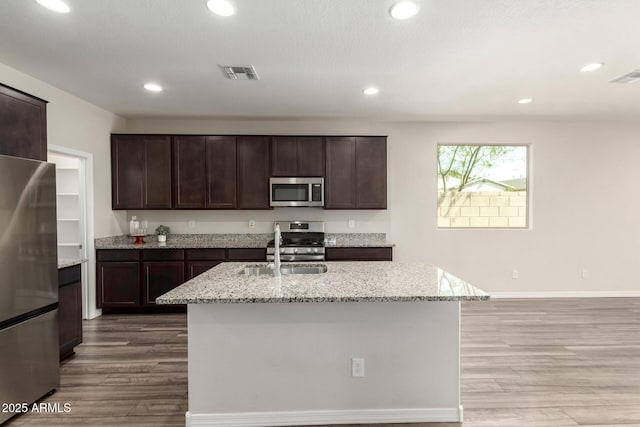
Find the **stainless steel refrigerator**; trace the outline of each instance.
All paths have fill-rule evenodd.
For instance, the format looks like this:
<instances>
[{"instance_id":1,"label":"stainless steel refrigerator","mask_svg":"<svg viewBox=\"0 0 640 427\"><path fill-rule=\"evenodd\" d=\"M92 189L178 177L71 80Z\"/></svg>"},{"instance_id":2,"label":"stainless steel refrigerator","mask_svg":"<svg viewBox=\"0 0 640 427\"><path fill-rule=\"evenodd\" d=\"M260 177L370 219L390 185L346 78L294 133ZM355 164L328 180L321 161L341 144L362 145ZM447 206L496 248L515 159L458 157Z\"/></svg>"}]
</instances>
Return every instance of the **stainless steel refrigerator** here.
<instances>
[{"instance_id":1,"label":"stainless steel refrigerator","mask_svg":"<svg viewBox=\"0 0 640 427\"><path fill-rule=\"evenodd\" d=\"M49 163L0 155L0 403L32 403L59 386L58 321L57 249L55 178L55 166ZM0 424L15 413L0 411Z\"/></svg>"}]
</instances>

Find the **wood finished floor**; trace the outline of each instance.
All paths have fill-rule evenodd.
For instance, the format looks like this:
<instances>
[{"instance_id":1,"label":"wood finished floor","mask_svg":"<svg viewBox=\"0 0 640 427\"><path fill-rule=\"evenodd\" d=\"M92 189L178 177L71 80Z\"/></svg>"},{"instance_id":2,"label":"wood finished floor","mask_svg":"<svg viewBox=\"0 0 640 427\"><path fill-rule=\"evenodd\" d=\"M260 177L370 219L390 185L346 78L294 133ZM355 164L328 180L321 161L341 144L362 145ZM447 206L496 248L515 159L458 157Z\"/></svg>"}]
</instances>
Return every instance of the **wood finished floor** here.
<instances>
[{"instance_id":1,"label":"wood finished floor","mask_svg":"<svg viewBox=\"0 0 640 427\"><path fill-rule=\"evenodd\" d=\"M498 300L487 302L463 303L462 314L462 399L465 410L464 427L562 427L566 426L617 427L640 427L640 299L608 299ZM72 411L67 414L28 414L7 423L10 427L37 426L132 426L137 427L184 426L184 413L187 409L186 315L109 315L84 323L84 343L78 347L76 356L64 363L61 369L61 389L46 402L71 403ZM376 427L447 427L462 426L457 423L417 424L380 424Z\"/></svg>"}]
</instances>

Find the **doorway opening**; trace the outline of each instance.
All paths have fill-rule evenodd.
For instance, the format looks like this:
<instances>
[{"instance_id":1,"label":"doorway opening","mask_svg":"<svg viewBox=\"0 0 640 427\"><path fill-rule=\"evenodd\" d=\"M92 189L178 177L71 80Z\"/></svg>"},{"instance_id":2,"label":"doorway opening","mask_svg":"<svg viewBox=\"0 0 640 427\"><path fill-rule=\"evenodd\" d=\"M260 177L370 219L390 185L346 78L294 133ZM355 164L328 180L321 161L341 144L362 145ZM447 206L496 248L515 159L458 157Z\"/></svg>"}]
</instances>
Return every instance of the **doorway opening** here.
<instances>
[{"instance_id":1,"label":"doorway opening","mask_svg":"<svg viewBox=\"0 0 640 427\"><path fill-rule=\"evenodd\" d=\"M60 146L48 145L48 162L56 164L56 196L58 243L58 260L83 260L82 277L82 311L84 320L94 318L101 314L95 305L96 297L95 275L89 273L95 270L94 230L93 215L93 158L92 154Z\"/></svg>"}]
</instances>

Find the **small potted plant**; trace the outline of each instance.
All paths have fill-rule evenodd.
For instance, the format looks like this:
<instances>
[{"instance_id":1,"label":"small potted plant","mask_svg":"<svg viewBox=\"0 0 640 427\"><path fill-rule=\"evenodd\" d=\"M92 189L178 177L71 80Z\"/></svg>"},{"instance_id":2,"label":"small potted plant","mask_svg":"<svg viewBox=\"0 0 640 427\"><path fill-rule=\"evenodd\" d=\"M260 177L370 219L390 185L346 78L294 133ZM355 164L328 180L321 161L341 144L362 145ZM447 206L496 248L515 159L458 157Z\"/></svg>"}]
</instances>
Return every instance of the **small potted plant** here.
<instances>
[{"instance_id":1,"label":"small potted plant","mask_svg":"<svg viewBox=\"0 0 640 427\"><path fill-rule=\"evenodd\" d=\"M168 234L170 233L170 229L168 226L160 225L156 228L156 230L155 231L158 237L158 242L161 243L166 243L166 239Z\"/></svg>"}]
</instances>

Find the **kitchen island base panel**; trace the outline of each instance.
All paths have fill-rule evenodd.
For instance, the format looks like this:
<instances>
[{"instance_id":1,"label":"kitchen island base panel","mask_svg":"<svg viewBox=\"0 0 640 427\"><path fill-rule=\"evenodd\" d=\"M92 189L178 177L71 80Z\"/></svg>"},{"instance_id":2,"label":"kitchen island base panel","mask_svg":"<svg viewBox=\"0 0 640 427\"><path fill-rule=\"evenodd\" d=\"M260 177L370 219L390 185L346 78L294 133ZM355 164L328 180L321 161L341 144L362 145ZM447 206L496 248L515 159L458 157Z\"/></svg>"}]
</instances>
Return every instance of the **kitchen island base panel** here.
<instances>
[{"instance_id":1,"label":"kitchen island base panel","mask_svg":"<svg viewBox=\"0 0 640 427\"><path fill-rule=\"evenodd\" d=\"M458 408L446 408L404 409L317 411L265 412L217 414L186 414L186 427L226 427L233 426L238 427L305 426L310 426L345 424L354 425L375 424L375 426L386 425L390 423L414 423L433 422L437 423L462 422L462 405Z\"/></svg>"},{"instance_id":2,"label":"kitchen island base panel","mask_svg":"<svg viewBox=\"0 0 640 427\"><path fill-rule=\"evenodd\" d=\"M187 425L200 426L283 426L292 425L415 422L461 422L459 351L460 329L460 301L421 301L420 302L219 304L188 304L188 355L189 411L186 417ZM351 377L351 358L363 358L365 362L365 377Z\"/></svg>"}]
</instances>

